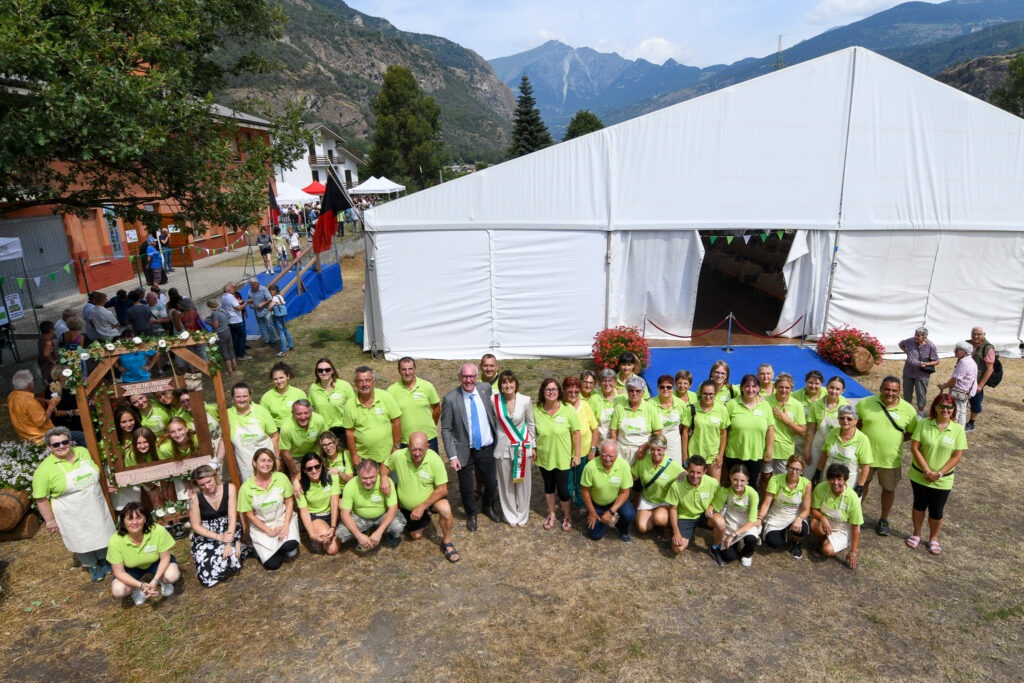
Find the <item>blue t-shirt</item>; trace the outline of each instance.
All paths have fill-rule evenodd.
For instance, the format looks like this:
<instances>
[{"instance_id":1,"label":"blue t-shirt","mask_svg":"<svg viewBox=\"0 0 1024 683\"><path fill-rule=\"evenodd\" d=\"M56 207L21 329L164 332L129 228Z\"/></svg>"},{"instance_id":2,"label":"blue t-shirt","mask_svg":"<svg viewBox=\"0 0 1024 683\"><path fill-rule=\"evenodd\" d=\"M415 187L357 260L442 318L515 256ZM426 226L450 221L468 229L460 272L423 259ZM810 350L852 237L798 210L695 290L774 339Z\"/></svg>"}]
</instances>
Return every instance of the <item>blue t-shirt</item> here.
<instances>
[{"instance_id":1,"label":"blue t-shirt","mask_svg":"<svg viewBox=\"0 0 1024 683\"><path fill-rule=\"evenodd\" d=\"M149 266L151 269L162 268L162 256L159 250L151 243L147 248L146 252L150 260Z\"/></svg>"},{"instance_id":2,"label":"blue t-shirt","mask_svg":"<svg viewBox=\"0 0 1024 683\"><path fill-rule=\"evenodd\" d=\"M124 354L120 357L119 361L123 369L121 380L126 383L148 381L151 379L150 373L144 367L148 359L155 355L156 351L150 350Z\"/></svg>"}]
</instances>

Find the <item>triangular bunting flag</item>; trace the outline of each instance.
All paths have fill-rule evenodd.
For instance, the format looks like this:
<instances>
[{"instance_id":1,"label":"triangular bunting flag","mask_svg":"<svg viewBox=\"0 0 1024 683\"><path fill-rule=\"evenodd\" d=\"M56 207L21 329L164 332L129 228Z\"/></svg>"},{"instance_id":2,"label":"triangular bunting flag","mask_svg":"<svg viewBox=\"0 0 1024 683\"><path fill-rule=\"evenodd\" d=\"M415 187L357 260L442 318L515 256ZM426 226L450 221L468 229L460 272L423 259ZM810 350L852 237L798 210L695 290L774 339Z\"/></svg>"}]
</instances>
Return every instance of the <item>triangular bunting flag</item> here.
<instances>
[{"instance_id":1,"label":"triangular bunting flag","mask_svg":"<svg viewBox=\"0 0 1024 683\"><path fill-rule=\"evenodd\" d=\"M38 276L32 278L37 288L39 287L41 279L42 278Z\"/></svg>"},{"instance_id":2,"label":"triangular bunting flag","mask_svg":"<svg viewBox=\"0 0 1024 683\"><path fill-rule=\"evenodd\" d=\"M17 285L19 290L21 289L24 283L24 278L18 277L16 281L17 281Z\"/></svg>"},{"instance_id":3,"label":"triangular bunting flag","mask_svg":"<svg viewBox=\"0 0 1024 683\"><path fill-rule=\"evenodd\" d=\"M5 282L5 278L4 277L0 277L0 287L2 287Z\"/></svg>"},{"instance_id":4,"label":"triangular bunting flag","mask_svg":"<svg viewBox=\"0 0 1024 683\"><path fill-rule=\"evenodd\" d=\"M768 235L767 233L761 233L760 236L762 243L766 242Z\"/></svg>"},{"instance_id":5,"label":"triangular bunting flag","mask_svg":"<svg viewBox=\"0 0 1024 683\"><path fill-rule=\"evenodd\" d=\"M734 238L734 236L730 235L726 237L727 241L727 244L731 244L733 242Z\"/></svg>"},{"instance_id":6,"label":"triangular bunting flag","mask_svg":"<svg viewBox=\"0 0 1024 683\"><path fill-rule=\"evenodd\" d=\"M751 235L745 234L744 233L743 238L745 244L749 244L750 236Z\"/></svg>"},{"instance_id":7,"label":"triangular bunting flag","mask_svg":"<svg viewBox=\"0 0 1024 683\"><path fill-rule=\"evenodd\" d=\"M56 272L49 274L49 279L50 277L51 281L56 282L57 274Z\"/></svg>"},{"instance_id":8,"label":"triangular bunting flag","mask_svg":"<svg viewBox=\"0 0 1024 683\"><path fill-rule=\"evenodd\" d=\"M779 240L782 240L784 236L784 232L782 231L777 231L777 233L776 234Z\"/></svg>"},{"instance_id":9,"label":"triangular bunting flag","mask_svg":"<svg viewBox=\"0 0 1024 683\"><path fill-rule=\"evenodd\" d=\"M713 235L711 236L710 237L710 244L713 246L718 238L718 237L714 235Z\"/></svg>"},{"instance_id":10,"label":"triangular bunting flag","mask_svg":"<svg viewBox=\"0 0 1024 683\"><path fill-rule=\"evenodd\" d=\"M65 273L66 273L70 274L71 270L71 264L69 263L65 264L63 268Z\"/></svg>"}]
</instances>

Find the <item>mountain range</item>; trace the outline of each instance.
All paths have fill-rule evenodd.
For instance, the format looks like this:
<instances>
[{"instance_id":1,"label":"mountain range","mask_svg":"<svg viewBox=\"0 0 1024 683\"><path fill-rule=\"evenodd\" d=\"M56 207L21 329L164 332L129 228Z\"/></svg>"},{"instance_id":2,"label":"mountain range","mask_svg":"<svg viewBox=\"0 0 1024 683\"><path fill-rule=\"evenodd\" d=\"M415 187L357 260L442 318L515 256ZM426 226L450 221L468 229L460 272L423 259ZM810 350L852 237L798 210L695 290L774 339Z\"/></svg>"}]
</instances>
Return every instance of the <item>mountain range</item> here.
<instances>
[{"instance_id":1,"label":"mountain range","mask_svg":"<svg viewBox=\"0 0 1024 683\"><path fill-rule=\"evenodd\" d=\"M590 109L609 125L757 76L776 68L777 54L700 68L670 60L660 65L551 41L519 54L487 61L472 51L442 37L400 31L387 20L360 13L339 0L281 0L288 18L281 37L262 51L282 68L270 73L233 78L216 97L221 103L243 107L247 97L256 96L272 104L293 96L303 100L306 121L324 123L346 136L353 150L368 152L374 124L371 103L390 64L402 64L410 69L423 89L441 105L442 135L453 160L494 162L503 159L508 146L517 88L524 72L530 79L539 110L557 140L577 110ZM781 57L785 64L794 64L853 45L865 46L931 76L956 65L958 73L942 79L972 93L987 95L1006 69L1007 59L969 60L1024 49L1024 0L953 0L939 4L908 2L849 25L835 28L784 50ZM975 72L983 84L972 83Z\"/></svg>"},{"instance_id":2,"label":"mountain range","mask_svg":"<svg viewBox=\"0 0 1024 683\"><path fill-rule=\"evenodd\" d=\"M627 60L617 54L599 53L589 48L573 48L553 40L526 52L491 60L496 75L511 88L516 88L523 74L529 77L538 106L553 135L559 138L575 111L588 108L609 125L770 72L780 61L789 66L854 45L866 47L932 76L949 67L975 57L1001 53L1024 47L1024 3L1019 0L953 0L942 3L908 2L850 24L830 30L788 48L781 53L703 68L686 66L670 60L659 66L641 59Z\"/></svg>"}]
</instances>

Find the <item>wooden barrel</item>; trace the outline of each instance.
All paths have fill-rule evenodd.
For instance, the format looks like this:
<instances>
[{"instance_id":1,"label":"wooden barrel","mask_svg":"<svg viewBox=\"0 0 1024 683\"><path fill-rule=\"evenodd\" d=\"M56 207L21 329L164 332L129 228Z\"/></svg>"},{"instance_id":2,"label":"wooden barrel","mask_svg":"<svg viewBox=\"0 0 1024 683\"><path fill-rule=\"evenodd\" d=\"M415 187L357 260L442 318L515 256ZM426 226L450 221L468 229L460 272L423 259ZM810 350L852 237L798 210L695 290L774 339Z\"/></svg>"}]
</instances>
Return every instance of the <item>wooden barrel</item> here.
<instances>
[{"instance_id":1,"label":"wooden barrel","mask_svg":"<svg viewBox=\"0 0 1024 683\"><path fill-rule=\"evenodd\" d=\"M9 488L2 488L0 492L0 532L10 530L17 526L30 510L30 497L27 492Z\"/></svg>"},{"instance_id":2,"label":"wooden barrel","mask_svg":"<svg viewBox=\"0 0 1024 683\"><path fill-rule=\"evenodd\" d=\"M17 524L11 529L0 533L0 542L7 541L23 540L32 538L42 526L36 514L28 514Z\"/></svg>"}]
</instances>

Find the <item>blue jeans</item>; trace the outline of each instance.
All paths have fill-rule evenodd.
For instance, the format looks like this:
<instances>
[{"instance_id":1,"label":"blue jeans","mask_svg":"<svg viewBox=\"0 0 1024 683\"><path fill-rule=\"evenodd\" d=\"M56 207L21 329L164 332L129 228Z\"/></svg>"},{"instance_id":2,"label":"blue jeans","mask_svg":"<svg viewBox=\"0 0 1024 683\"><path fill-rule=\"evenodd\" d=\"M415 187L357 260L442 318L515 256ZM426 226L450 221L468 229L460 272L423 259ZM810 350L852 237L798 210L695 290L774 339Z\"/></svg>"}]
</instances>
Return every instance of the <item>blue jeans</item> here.
<instances>
[{"instance_id":1,"label":"blue jeans","mask_svg":"<svg viewBox=\"0 0 1024 683\"><path fill-rule=\"evenodd\" d=\"M257 316L257 321L259 328L262 341L266 344L270 345L278 343L277 336L274 331L273 321L271 319L273 315L266 315L268 316L261 317Z\"/></svg>"},{"instance_id":2,"label":"blue jeans","mask_svg":"<svg viewBox=\"0 0 1024 683\"><path fill-rule=\"evenodd\" d=\"M281 352L285 352L290 348L294 348L294 344L287 326L287 316L272 316L273 326L279 336Z\"/></svg>"},{"instance_id":3,"label":"blue jeans","mask_svg":"<svg viewBox=\"0 0 1024 683\"><path fill-rule=\"evenodd\" d=\"M628 535L630 527L635 520L636 516L636 512L631 502L628 500L619 508L619 519L615 526L621 535ZM586 531L589 538L593 540L598 540L603 538L607 529L606 525L602 521L598 520L593 529L587 528ZM612 505L607 505L603 506L594 504L594 507L599 516L609 509Z\"/></svg>"}]
</instances>

